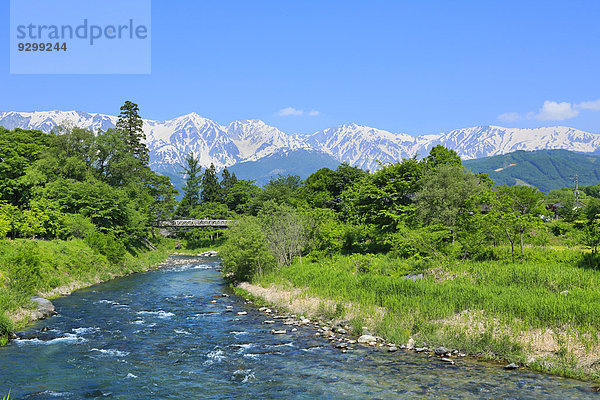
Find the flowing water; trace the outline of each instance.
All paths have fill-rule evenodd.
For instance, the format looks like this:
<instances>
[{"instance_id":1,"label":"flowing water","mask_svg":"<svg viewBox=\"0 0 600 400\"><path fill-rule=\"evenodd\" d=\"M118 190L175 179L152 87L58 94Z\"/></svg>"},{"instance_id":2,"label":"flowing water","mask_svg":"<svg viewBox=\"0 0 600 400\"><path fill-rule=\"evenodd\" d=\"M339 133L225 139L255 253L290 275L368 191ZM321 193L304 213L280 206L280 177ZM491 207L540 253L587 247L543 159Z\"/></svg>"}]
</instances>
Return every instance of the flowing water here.
<instances>
[{"instance_id":1,"label":"flowing water","mask_svg":"<svg viewBox=\"0 0 600 400\"><path fill-rule=\"evenodd\" d=\"M298 327L298 331L280 335L271 335L270 329L283 329L283 324L264 325L265 316L252 305L233 295L215 268L219 264L213 259L173 257L166 268L119 279L84 290L54 301L58 315L36 323L0 351L0 398L11 389L11 399L76 399L99 398L126 399L315 399L323 398L366 399L429 398L446 399L479 398L565 399L600 398L586 383L523 371L505 371L498 365L460 359L453 367L423 355L403 352L389 353L375 348L357 347L344 355L326 340L315 336L312 327ZM246 311L248 315L238 316L239 311Z\"/></svg>"}]
</instances>

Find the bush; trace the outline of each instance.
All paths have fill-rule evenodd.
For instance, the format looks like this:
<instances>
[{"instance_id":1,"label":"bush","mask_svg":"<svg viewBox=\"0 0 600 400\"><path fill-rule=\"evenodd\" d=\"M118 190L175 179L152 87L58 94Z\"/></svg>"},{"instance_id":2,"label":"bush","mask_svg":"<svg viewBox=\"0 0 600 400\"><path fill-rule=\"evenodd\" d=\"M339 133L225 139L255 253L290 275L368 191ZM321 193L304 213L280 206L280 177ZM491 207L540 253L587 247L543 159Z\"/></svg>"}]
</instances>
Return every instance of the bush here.
<instances>
[{"instance_id":1,"label":"bush","mask_svg":"<svg viewBox=\"0 0 600 400\"><path fill-rule=\"evenodd\" d=\"M20 245L14 256L10 257L7 261L7 268L12 287L23 293L32 294L38 286L44 282L41 266L40 256L34 245L28 243Z\"/></svg>"},{"instance_id":2,"label":"bush","mask_svg":"<svg viewBox=\"0 0 600 400\"><path fill-rule=\"evenodd\" d=\"M272 255L269 251L264 235L256 218L252 217L247 217L239 220L231 227L227 233L228 239L221 252L225 267L225 272L230 273L235 280L240 281L250 281L255 274L260 274L273 267L275 261Z\"/></svg>"},{"instance_id":3,"label":"bush","mask_svg":"<svg viewBox=\"0 0 600 400\"><path fill-rule=\"evenodd\" d=\"M118 264L122 263L126 253L125 246L116 238L111 234L106 234L96 231L92 231L86 235L85 240L93 250L106 256L109 262L113 264Z\"/></svg>"}]
</instances>

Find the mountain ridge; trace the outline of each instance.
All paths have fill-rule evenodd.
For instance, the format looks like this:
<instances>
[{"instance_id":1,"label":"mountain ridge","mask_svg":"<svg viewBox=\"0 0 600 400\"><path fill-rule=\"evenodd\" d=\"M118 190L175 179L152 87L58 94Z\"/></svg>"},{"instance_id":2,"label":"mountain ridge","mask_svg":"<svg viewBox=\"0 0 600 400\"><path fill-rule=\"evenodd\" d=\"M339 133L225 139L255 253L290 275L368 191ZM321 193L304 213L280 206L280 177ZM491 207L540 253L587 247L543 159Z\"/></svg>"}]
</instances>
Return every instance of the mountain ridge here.
<instances>
[{"instance_id":1,"label":"mountain ridge","mask_svg":"<svg viewBox=\"0 0 600 400\"><path fill-rule=\"evenodd\" d=\"M223 125L193 112L168 120L143 120L143 129L147 137L151 166L165 168L182 164L186 155L193 152L198 156L202 165L207 166L213 163L219 169L244 162L255 161L285 151L305 150L325 153L340 161L366 169L376 170L380 162L387 163L414 156L425 157L433 146L440 144L456 151L465 160L504 154L519 150L562 149L581 152L592 153L600 150L600 135L562 126L535 128L508 128L492 125L484 125L458 129L431 135L412 136L404 133L397 133L353 123L323 129L308 135L289 134L258 119L239 120ZM96 132L114 127L118 118L111 115L78 111L53 111L0 112L0 125L9 128L37 129L48 133L55 127L66 122Z\"/></svg>"}]
</instances>

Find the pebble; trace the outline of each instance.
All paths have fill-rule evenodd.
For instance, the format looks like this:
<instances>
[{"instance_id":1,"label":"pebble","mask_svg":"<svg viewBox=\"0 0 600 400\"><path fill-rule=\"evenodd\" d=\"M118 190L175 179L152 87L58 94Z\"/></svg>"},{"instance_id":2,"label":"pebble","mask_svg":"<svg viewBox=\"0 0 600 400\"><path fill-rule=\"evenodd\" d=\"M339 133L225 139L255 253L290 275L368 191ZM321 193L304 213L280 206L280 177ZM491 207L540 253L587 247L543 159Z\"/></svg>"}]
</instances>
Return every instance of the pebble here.
<instances>
[{"instance_id":1,"label":"pebble","mask_svg":"<svg viewBox=\"0 0 600 400\"><path fill-rule=\"evenodd\" d=\"M290 331L295 332L297 331L297 328L291 328L293 329Z\"/></svg>"},{"instance_id":2,"label":"pebble","mask_svg":"<svg viewBox=\"0 0 600 400\"><path fill-rule=\"evenodd\" d=\"M215 300L211 300L211 303L217 303L217 301Z\"/></svg>"},{"instance_id":3,"label":"pebble","mask_svg":"<svg viewBox=\"0 0 600 400\"><path fill-rule=\"evenodd\" d=\"M266 320L262 323L265 324L273 324L276 322L273 320Z\"/></svg>"},{"instance_id":4,"label":"pebble","mask_svg":"<svg viewBox=\"0 0 600 400\"><path fill-rule=\"evenodd\" d=\"M288 332L285 330L271 330L271 333L274 334L285 334Z\"/></svg>"},{"instance_id":5,"label":"pebble","mask_svg":"<svg viewBox=\"0 0 600 400\"><path fill-rule=\"evenodd\" d=\"M235 307L231 306L226 306L226 309L232 309Z\"/></svg>"},{"instance_id":6,"label":"pebble","mask_svg":"<svg viewBox=\"0 0 600 400\"><path fill-rule=\"evenodd\" d=\"M427 349L426 347L422 347L420 348L414 348L414 351L418 353L426 351Z\"/></svg>"},{"instance_id":7,"label":"pebble","mask_svg":"<svg viewBox=\"0 0 600 400\"><path fill-rule=\"evenodd\" d=\"M445 363L452 365L456 364L455 363L452 359L448 358L441 358L440 360Z\"/></svg>"},{"instance_id":8,"label":"pebble","mask_svg":"<svg viewBox=\"0 0 600 400\"><path fill-rule=\"evenodd\" d=\"M398 348L395 346L390 346L388 349L389 352L394 352L398 351Z\"/></svg>"},{"instance_id":9,"label":"pebble","mask_svg":"<svg viewBox=\"0 0 600 400\"><path fill-rule=\"evenodd\" d=\"M230 297L229 294L223 293L220 295L223 297Z\"/></svg>"},{"instance_id":10,"label":"pebble","mask_svg":"<svg viewBox=\"0 0 600 400\"><path fill-rule=\"evenodd\" d=\"M243 311L239 311L241 312L237 312L237 315L243 316L241 315L247 315L247 312Z\"/></svg>"},{"instance_id":11,"label":"pebble","mask_svg":"<svg viewBox=\"0 0 600 400\"><path fill-rule=\"evenodd\" d=\"M518 365L514 363L511 363L507 365L503 368L506 370L511 370L518 369L519 367Z\"/></svg>"}]
</instances>

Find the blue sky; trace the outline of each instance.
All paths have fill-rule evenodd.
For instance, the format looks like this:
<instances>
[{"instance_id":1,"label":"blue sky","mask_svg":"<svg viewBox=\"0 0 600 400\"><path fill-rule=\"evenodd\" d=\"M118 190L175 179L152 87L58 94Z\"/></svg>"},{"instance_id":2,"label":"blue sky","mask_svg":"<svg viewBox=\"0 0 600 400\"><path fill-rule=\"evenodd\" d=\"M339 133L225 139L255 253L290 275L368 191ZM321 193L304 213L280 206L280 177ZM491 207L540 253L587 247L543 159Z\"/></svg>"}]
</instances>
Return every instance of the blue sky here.
<instances>
[{"instance_id":1,"label":"blue sky","mask_svg":"<svg viewBox=\"0 0 600 400\"><path fill-rule=\"evenodd\" d=\"M258 118L287 132L308 133L348 121L412 135L438 133L456 128L492 124L513 127L566 125L600 134L600 1L309 1L153 0L152 5L152 73L147 75L9 75L9 29L0 30L0 50L5 56L0 59L0 111L77 110L115 114L127 98L139 104L144 118L166 120L192 111L223 124L237 119ZM8 1L3 1L2 20L9 23Z\"/></svg>"}]
</instances>

